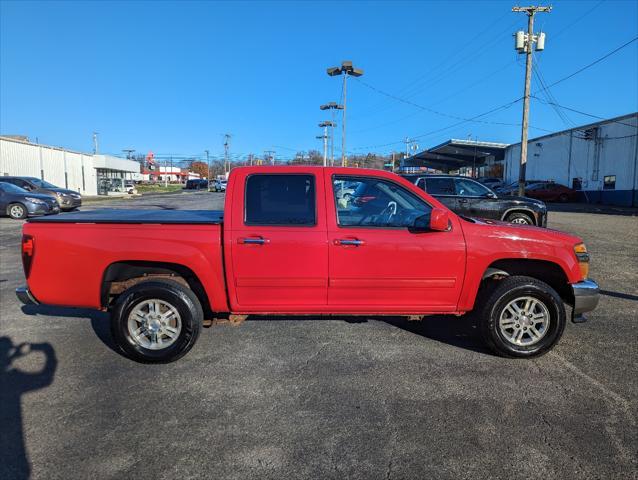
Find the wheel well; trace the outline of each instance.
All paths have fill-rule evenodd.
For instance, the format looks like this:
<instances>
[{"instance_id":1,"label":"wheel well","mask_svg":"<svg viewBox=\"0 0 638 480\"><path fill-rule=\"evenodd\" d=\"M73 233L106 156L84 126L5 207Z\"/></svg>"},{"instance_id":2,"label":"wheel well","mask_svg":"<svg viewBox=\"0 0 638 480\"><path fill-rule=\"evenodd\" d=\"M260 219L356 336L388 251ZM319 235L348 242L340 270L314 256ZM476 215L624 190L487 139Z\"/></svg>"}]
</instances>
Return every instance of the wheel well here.
<instances>
[{"instance_id":1,"label":"wheel well","mask_svg":"<svg viewBox=\"0 0 638 480\"><path fill-rule=\"evenodd\" d=\"M502 218L504 220L511 215L517 213L521 213L526 215L530 217L534 225L538 224L536 223L536 217L532 211L525 209L515 209L517 208L506 211Z\"/></svg>"},{"instance_id":2,"label":"wheel well","mask_svg":"<svg viewBox=\"0 0 638 480\"><path fill-rule=\"evenodd\" d=\"M191 289L199 299L204 312L205 318L209 318L212 311L208 297L202 283L194 272L189 268L179 264L164 262L140 261L123 261L114 263L108 266L104 273L100 293L102 306L108 308L123 291L140 282L157 278L169 278Z\"/></svg>"},{"instance_id":3,"label":"wheel well","mask_svg":"<svg viewBox=\"0 0 638 480\"><path fill-rule=\"evenodd\" d=\"M561 297L566 303L573 304L573 293L569 283L568 278L563 269L557 264L549 261L526 259L503 259L493 262L486 270L486 275L484 280L502 278L505 271L509 276L522 275L531 277L542 281L550 285Z\"/></svg>"}]
</instances>

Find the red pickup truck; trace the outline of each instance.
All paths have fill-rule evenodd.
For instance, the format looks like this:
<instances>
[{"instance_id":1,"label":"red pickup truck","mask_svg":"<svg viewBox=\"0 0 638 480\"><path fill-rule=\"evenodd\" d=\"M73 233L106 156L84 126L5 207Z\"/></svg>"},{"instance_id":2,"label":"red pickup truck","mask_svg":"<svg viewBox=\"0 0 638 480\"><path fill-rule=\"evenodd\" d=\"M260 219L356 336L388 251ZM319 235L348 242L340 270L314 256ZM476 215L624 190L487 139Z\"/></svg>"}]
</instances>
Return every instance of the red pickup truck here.
<instances>
[{"instance_id":1,"label":"red pickup truck","mask_svg":"<svg viewBox=\"0 0 638 480\"><path fill-rule=\"evenodd\" d=\"M474 312L486 342L498 354L510 357L533 357L548 351L560 339L566 323L565 303L572 306L572 321L584 321L583 313L594 309L598 302L598 286L588 278L589 257L581 238L552 230L458 216L416 186L391 173L365 169L311 167L244 167L234 169L228 183L224 211L101 210L29 219L23 228L22 257L28 286L16 290L22 302L109 310L113 336L123 353L140 362L168 362L180 358L194 345L204 322L230 314L234 320L252 314L280 314L408 315L414 318L441 314L458 315Z\"/></svg>"}]
</instances>

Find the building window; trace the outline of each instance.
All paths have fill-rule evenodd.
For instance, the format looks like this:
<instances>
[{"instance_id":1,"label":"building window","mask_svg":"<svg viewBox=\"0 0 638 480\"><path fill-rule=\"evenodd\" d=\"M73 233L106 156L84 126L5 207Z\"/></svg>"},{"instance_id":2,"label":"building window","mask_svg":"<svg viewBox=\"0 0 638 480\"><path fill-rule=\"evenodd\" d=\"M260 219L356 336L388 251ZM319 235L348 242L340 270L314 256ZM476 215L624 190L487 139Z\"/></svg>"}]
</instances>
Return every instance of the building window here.
<instances>
[{"instance_id":1,"label":"building window","mask_svg":"<svg viewBox=\"0 0 638 480\"><path fill-rule=\"evenodd\" d=\"M616 176L614 175L610 175L608 176L604 176L604 180L603 189L607 190L608 189L615 189L616 180Z\"/></svg>"}]
</instances>

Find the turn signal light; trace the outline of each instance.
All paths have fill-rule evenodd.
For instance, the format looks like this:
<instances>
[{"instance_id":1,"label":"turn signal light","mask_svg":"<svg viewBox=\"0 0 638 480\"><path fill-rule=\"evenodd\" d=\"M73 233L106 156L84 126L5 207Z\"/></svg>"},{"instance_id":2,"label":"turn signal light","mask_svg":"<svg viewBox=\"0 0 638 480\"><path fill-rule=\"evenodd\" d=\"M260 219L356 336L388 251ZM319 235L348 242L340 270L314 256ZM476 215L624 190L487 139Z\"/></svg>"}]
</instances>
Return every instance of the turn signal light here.
<instances>
[{"instance_id":1,"label":"turn signal light","mask_svg":"<svg viewBox=\"0 0 638 480\"><path fill-rule=\"evenodd\" d=\"M21 248L22 250L22 258L25 275L28 279L30 271L33 258L35 251L35 246L33 237L30 235L23 235L22 238Z\"/></svg>"},{"instance_id":2,"label":"turn signal light","mask_svg":"<svg viewBox=\"0 0 638 480\"><path fill-rule=\"evenodd\" d=\"M582 278L583 279L588 279L590 257L587 251L586 246L582 243L581 243L574 246L574 251L578 261Z\"/></svg>"}]
</instances>

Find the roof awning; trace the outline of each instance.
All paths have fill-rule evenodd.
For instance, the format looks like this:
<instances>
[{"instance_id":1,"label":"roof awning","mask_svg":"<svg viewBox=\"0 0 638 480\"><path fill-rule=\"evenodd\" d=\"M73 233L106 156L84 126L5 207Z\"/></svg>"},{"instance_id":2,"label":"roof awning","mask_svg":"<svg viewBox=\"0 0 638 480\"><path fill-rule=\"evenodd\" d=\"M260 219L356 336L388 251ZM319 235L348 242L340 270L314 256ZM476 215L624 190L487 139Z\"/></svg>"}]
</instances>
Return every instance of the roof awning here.
<instances>
[{"instance_id":1,"label":"roof awning","mask_svg":"<svg viewBox=\"0 0 638 480\"><path fill-rule=\"evenodd\" d=\"M504 159L504 152L508 144L489 142L482 142L470 140L451 139L439 145L402 160L402 167L419 167L423 166L445 171L456 170L462 167L471 166L480 166L484 164L488 158L492 158L497 161Z\"/></svg>"}]
</instances>

